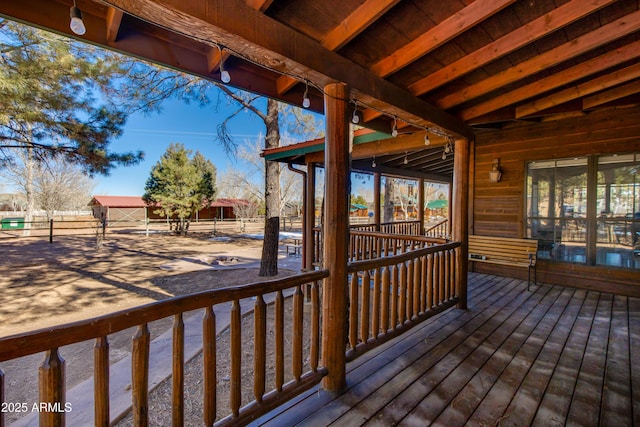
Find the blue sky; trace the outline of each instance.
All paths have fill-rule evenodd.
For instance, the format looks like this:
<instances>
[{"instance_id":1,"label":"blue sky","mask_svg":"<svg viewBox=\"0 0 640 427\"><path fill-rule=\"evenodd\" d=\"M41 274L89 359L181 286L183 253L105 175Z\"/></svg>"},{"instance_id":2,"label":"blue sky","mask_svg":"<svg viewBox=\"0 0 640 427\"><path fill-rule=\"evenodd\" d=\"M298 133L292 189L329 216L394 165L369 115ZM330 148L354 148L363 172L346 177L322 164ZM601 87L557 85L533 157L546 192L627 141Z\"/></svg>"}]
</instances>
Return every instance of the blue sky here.
<instances>
[{"instance_id":1,"label":"blue sky","mask_svg":"<svg viewBox=\"0 0 640 427\"><path fill-rule=\"evenodd\" d=\"M214 106L202 107L196 104L188 104L172 100L165 102L162 113L154 113L149 115L137 114L130 116L125 128L124 134L110 145L111 151L120 152L142 150L145 154L144 161L135 166L124 167L120 166L114 169L109 176L99 176L95 178L96 186L93 195L143 195L144 186L151 169L160 158L170 144L174 142L182 142L187 149L198 150L216 165L219 177L228 167L235 167L234 162L224 151L221 145L215 141L216 125L226 118L235 105L228 109L220 108L217 113ZM253 141L260 135L265 135L264 123L252 113L242 112L229 123L229 127L239 145L248 140Z\"/></svg>"}]
</instances>

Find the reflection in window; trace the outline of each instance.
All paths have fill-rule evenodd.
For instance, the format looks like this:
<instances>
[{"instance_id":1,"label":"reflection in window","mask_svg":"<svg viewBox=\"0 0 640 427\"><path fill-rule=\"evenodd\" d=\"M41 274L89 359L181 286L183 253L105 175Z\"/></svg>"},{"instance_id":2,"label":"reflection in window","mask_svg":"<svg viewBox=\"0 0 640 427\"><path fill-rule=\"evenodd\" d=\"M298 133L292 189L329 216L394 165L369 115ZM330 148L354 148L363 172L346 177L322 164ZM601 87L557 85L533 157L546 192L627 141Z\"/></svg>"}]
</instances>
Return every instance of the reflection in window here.
<instances>
[{"instance_id":1,"label":"reflection in window","mask_svg":"<svg viewBox=\"0 0 640 427\"><path fill-rule=\"evenodd\" d=\"M589 176L589 157L528 163L527 171L527 237L539 240L539 257L559 261L640 269L640 154L592 157L598 170ZM587 193L596 195L596 203L588 209Z\"/></svg>"},{"instance_id":2,"label":"reflection in window","mask_svg":"<svg viewBox=\"0 0 640 427\"><path fill-rule=\"evenodd\" d=\"M539 162L531 162L528 166L527 189L527 219L528 237L539 240L539 257L550 259L582 263L586 263L586 224L587 158L582 158Z\"/></svg>"},{"instance_id":3,"label":"reflection in window","mask_svg":"<svg viewBox=\"0 0 640 427\"><path fill-rule=\"evenodd\" d=\"M640 192L640 155L628 154L629 155L606 156L599 157L598 162L597 197L597 223L596 264L626 267L639 268L640 260Z\"/></svg>"}]
</instances>

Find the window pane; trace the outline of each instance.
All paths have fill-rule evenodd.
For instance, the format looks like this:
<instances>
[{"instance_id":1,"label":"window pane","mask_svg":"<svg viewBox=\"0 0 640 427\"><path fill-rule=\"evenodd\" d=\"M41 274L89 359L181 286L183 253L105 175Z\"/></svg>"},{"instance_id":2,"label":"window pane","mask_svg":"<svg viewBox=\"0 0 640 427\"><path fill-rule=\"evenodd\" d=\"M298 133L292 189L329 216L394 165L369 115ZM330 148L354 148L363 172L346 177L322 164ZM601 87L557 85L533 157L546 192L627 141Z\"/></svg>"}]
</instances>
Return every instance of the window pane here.
<instances>
[{"instance_id":1,"label":"window pane","mask_svg":"<svg viewBox=\"0 0 640 427\"><path fill-rule=\"evenodd\" d=\"M586 263L586 255L587 223L586 219L587 197L587 158L576 158L551 161L529 163L527 181L527 236L539 240L539 257L561 261Z\"/></svg>"},{"instance_id":2,"label":"window pane","mask_svg":"<svg viewBox=\"0 0 640 427\"><path fill-rule=\"evenodd\" d=\"M598 161L598 181L597 202L598 218L597 223L596 264L605 265L640 269L640 177L639 173L640 165L640 155L632 155L606 156L600 157Z\"/></svg>"}]
</instances>

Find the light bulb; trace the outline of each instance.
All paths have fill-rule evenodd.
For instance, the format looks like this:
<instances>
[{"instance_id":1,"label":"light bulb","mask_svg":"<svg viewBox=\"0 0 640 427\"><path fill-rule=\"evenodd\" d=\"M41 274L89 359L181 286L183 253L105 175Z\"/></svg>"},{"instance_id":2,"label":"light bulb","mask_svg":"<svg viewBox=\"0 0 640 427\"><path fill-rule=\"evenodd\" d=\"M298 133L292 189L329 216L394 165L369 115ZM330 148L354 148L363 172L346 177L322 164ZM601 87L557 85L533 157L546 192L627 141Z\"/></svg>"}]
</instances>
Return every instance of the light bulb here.
<instances>
[{"instance_id":1,"label":"light bulb","mask_svg":"<svg viewBox=\"0 0 640 427\"><path fill-rule=\"evenodd\" d=\"M391 137L396 137L398 136L398 132L396 128L395 127L392 131L391 135L393 136Z\"/></svg>"},{"instance_id":2,"label":"light bulb","mask_svg":"<svg viewBox=\"0 0 640 427\"><path fill-rule=\"evenodd\" d=\"M354 110L352 118L352 123L354 124L358 124L360 120L359 116L357 114L357 110Z\"/></svg>"},{"instance_id":3,"label":"light bulb","mask_svg":"<svg viewBox=\"0 0 640 427\"><path fill-rule=\"evenodd\" d=\"M78 35L84 35L86 32L86 28L83 21L80 9L73 5L70 10L70 28L72 32Z\"/></svg>"},{"instance_id":4,"label":"light bulb","mask_svg":"<svg viewBox=\"0 0 640 427\"><path fill-rule=\"evenodd\" d=\"M372 168L376 168L377 164L376 166L375 155L372 162Z\"/></svg>"},{"instance_id":5,"label":"light bulb","mask_svg":"<svg viewBox=\"0 0 640 427\"><path fill-rule=\"evenodd\" d=\"M229 72L227 70L223 69L222 68L221 75L221 81L226 84L227 82L228 84L231 80L231 77Z\"/></svg>"},{"instance_id":6,"label":"light bulb","mask_svg":"<svg viewBox=\"0 0 640 427\"><path fill-rule=\"evenodd\" d=\"M302 106L305 108L309 108L310 106L310 100L308 96L308 82L305 82L305 90L303 96Z\"/></svg>"},{"instance_id":7,"label":"light bulb","mask_svg":"<svg viewBox=\"0 0 640 427\"><path fill-rule=\"evenodd\" d=\"M446 160L446 153L443 152L442 156L442 160Z\"/></svg>"},{"instance_id":8,"label":"light bulb","mask_svg":"<svg viewBox=\"0 0 640 427\"><path fill-rule=\"evenodd\" d=\"M444 151L446 152L444 153L449 153L451 150L451 148L449 144L448 143L445 147Z\"/></svg>"},{"instance_id":9,"label":"light bulb","mask_svg":"<svg viewBox=\"0 0 640 427\"><path fill-rule=\"evenodd\" d=\"M408 159L407 154L405 151L405 156L403 162L405 165L408 164Z\"/></svg>"},{"instance_id":10,"label":"light bulb","mask_svg":"<svg viewBox=\"0 0 640 427\"><path fill-rule=\"evenodd\" d=\"M431 144L431 142L429 138L428 133L425 133L424 142L425 145L427 146Z\"/></svg>"}]
</instances>

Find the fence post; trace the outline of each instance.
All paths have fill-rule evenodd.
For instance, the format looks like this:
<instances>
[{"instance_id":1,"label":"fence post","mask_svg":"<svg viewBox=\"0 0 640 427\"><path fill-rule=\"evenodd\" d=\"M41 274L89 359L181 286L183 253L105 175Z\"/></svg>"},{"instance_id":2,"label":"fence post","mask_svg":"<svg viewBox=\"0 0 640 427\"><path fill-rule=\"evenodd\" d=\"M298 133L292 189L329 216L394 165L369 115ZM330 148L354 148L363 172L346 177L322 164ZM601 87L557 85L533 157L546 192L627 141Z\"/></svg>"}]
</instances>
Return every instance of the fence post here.
<instances>
[{"instance_id":1,"label":"fence post","mask_svg":"<svg viewBox=\"0 0 640 427\"><path fill-rule=\"evenodd\" d=\"M52 217L50 220L49 229L49 243L52 243L53 241L53 225L54 221Z\"/></svg>"}]
</instances>

